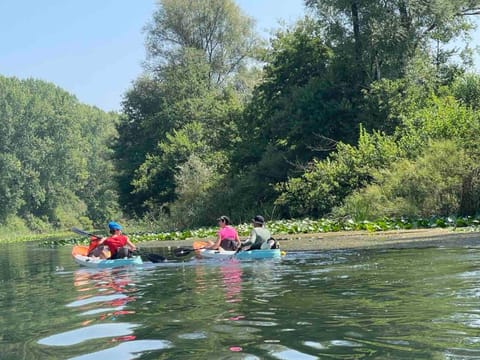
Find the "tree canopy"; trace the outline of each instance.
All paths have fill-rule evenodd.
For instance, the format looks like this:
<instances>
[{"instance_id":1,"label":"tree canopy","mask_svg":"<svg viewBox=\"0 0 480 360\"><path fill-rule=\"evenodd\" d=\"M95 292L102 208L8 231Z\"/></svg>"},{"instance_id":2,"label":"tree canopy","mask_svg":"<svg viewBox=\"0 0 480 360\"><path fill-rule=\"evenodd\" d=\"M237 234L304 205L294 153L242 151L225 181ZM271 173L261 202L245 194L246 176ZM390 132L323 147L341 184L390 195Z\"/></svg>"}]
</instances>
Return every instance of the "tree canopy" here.
<instances>
[{"instance_id":1,"label":"tree canopy","mask_svg":"<svg viewBox=\"0 0 480 360\"><path fill-rule=\"evenodd\" d=\"M0 175L0 221L4 223L10 218L19 217L25 221L33 228L54 225L74 224L81 216L85 219L106 219L116 211L108 205L116 202L116 187L111 175L114 168L109 159L112 151L108 148L109 140L116 136L115 124L118 118L113 114L107 114L97 109L80 104L73 96L51 84L36 80L19 80L15 78L0 77L0 118L2 122L0 133L0 161L2 165L2 171Z\"/></svg>"},{"instance_id":2,"label":"tree canopy","mask_svg":"<svg viewBox=\"0 0 480 360\"><path fill-rule=\"evenodd\" d=\"M473 19L480 12L480 1L424 0L405 1L305 0L310 15L277 31L267 45L255 34L253 20L241 12L233 0L160 0L145 30L147 53L144 71L124 93L121 113L108 113L79 103L74 96L44 81L0 77L0 224L17 224L37 230L79 223L93 224L118 215L140 221L152 220L165 230L210 225L219 214L227 214L238 223L260 212L268 218L341 216L363 220L387 216L474 215L480 212L479 122L480 76L470 71L471 59L467 42Z\"/></svg>"}]
</instances>

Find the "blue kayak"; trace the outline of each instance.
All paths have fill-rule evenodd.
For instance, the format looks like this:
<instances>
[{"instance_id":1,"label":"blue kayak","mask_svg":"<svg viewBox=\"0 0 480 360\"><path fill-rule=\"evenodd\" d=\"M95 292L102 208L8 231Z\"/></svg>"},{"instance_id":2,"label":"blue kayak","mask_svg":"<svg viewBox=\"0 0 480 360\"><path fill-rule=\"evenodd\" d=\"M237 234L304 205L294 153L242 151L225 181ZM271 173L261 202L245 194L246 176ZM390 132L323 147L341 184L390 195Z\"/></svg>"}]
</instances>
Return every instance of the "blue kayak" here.
<instances>
[{"instance_id":1,"label":"blue kayak","mask_svg":"<svg viewBox=\"0 0 480 360\"><path fill-rule=\"evenodd\" d=\"M233 258L242 260L267 259L279 259L284 255L280 249L270 249L243 251L238 252L234 251L219 250L201 249L198 251L199 255L205 258L226 259Z\"/></svg>"},{"instance_id":2,"label":"blue kayak","mask_svg":"<svg viewBox=\"0 0 480 360\"><path fill-rule=\"evenodd\" d=\"M89 247L85 246L78 245L73 247L72 252L72 256L77 264L91 268L105 269L103 268L112 268L126 266L135 266L142 265L143 262L140 256L136 256L129 258L124 258L111 260L107 259L103 259L95 257L89 257L85 255L88 253L88 248Z\"/></svg>"}]
</instances>

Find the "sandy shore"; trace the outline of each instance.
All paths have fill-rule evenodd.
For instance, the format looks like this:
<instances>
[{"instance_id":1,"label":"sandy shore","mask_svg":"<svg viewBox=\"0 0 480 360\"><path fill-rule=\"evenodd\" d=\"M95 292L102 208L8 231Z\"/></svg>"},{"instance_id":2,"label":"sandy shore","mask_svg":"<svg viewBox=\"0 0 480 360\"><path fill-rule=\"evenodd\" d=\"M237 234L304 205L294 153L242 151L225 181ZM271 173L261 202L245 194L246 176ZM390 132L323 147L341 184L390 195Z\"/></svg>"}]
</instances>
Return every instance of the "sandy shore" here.
<instances>
[{"instance_id":1,"label":"sandy shore","mask_svg":"<svg viewBox=\"0 0 480 360\"><path fill-rule=\"evenodd\" d=\"M281 248L288 251L301 251L322 250L345 249L388 248L414 248L437 247L467 247L480 245L480 232L455 231L447 229L419 229L417 230L408 230L377 232L372 233L362 231L301 234L290 235L278 234L273 236L280 241ZM138 244L141 247L172 247L191 246L195 239L190 240L172 241L151 241Z\"/></svg>"}]
</instances>

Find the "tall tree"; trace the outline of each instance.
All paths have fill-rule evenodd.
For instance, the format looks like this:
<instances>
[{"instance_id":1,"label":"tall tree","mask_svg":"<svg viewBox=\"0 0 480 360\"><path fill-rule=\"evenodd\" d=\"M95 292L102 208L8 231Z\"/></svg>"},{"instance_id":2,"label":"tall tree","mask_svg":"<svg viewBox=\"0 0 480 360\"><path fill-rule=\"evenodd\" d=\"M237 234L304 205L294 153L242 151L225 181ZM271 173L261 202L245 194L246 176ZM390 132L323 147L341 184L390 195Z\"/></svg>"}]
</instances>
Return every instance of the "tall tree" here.
<instances>
[{"instance_id":1,"label":"tall tree","mask_svg":"<svg viewBox=\"0 0 480 360\"><path fill-rule=\"evenodd\" d=\"M232 74L236 72L238 68L248 57L253 56L259 44L259 40L253 30L253 20L242 13L233 0L160 0L160 6L153 16L153 22L147 25L147 47L149 58L153 65L170 63L179 49L190 48L201 50L210 67L209 76L211 82L218 84L224 82Z\"/></svg>"},{"instance_id":2,"label":"tall tree","mask_svg":"<svg viewBox=\"0 0 480 360\"><path fill-rule=\"evenodd\" d=\"M359 81L365 84L384 78L397 78L402 76L409 61L417 51L429 52L439 61L447 61L449 50L431 46L445 44L457 37L464 34L473 27L468 17L480 13L480 0L434 0L430 1L418 0L396 0L388 1L366 0L306 0L304 4L317 11L319 22L323 25L326 36L335 49L342 49L346 57L357 63Z\"/></svg>"},{"instance_id":3,"label":"tall tree","mask_svg":"<svg viewBox=\"0 0 480 360\"><path fill-rule=\"evenodd\" d=\"M180 154L168 154L163 145L169 142L169 137L195 123L208 130L208 141L213 153L219 149L226 151L234 145L237 134L233 118L238 111L240 98L247 98L244 92L237 97L235 87L240 86L242 92L246 84L245 69L259 42L253 31L253 21L243 14L232 0L181 1L161 0L152 22L147 27L147 56L146 73L134 83L134 87L126 93L123 104L125 115L119 127L120 137L116 148L119 161L121 194L121 202L129 211L138 214L152 208L151 203L159 207L175 199L175 174L181 165L194 154L184 154L179 147ZM165 164L165 159L176 159L172 166L160 169L160 164Z\"/></svg>"},{"instance_id":4,"label":"tall tree","mask_svg":"<svg viewBox=\"0 0 480 360\"><path fill-rule=\"evenodd\" d=\"M53 224L59 226L71 225L81 217L99 222L106 218L109 210L115 206L102 207L93 205L101 199L107 204L116 205L115 188L112 179L105 176L105 170L112 169L112 165L109 160L110 152L107 146L109 139L115 136L115 123L117 116L78 103L75 97L51 84L32 79L24 80L0 77L0 120L2 124L0 131L0 160L2 171L0 178L0 223L12 215L27 219L32 224L38 223Z\"/></svg>"}]
</instances>

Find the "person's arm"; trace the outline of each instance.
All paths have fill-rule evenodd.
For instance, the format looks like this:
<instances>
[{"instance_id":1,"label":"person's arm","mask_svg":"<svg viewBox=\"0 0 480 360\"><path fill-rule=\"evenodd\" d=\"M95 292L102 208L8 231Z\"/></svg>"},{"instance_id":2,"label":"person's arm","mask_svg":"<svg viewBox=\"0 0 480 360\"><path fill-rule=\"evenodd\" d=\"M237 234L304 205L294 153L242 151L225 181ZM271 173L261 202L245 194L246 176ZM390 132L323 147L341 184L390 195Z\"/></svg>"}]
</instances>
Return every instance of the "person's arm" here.
<instances>
[{"instance_id":1,"label":"person's arm","mask_svg":"<svg viewBox=\"0 0 480 360\"><path fill-rule=\"evenodd\" d=\"M216 242L211 245L207 247L204 248L209 249L215 250L219 249L221 241L221 237L219 233L217 236L217 238Z\"/></svg>"},{"instance_id":2,"label":"person's arm","mask_svg":"<svg viewBox=\"0 0 480 360\"><path fill-rule=\"evenodd\" d=\"M247 246L252 245L256 238L256 234L253 228L249 236L246 240L242 242L242 246Z\"/></svg>"},{"instance_id":3,"label":"person's arm","mask_svg":"<svg viewBox=\"0 0 480 360\"><path fill-rule=\"evenodd\" d=\"M128 237L126 237L127 241L126 239L126 244L129 246L132 251L135 251L136 249L135 245L132 243Z\"/></svg>"}]
</instances>

